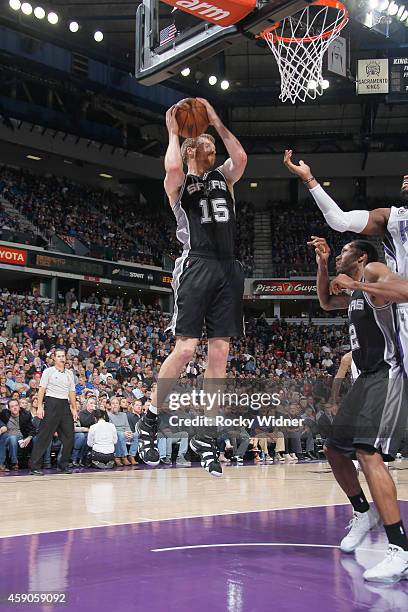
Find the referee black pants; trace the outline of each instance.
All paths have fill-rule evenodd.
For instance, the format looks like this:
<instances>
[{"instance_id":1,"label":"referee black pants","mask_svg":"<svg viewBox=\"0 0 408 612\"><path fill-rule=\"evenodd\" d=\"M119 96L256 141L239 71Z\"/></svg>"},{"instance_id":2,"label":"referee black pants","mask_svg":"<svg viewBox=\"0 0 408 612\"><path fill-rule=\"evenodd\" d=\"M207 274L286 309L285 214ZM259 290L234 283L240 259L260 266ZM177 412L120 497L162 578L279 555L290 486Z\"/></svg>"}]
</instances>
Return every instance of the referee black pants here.
<instances>
[{"instance_id":1,"label":"referee black pants","mask_svg":"<svg viewBox=\"0 0 408 612\"><path fill-rule=\"evenodd\" d=\"M67 467L70 461L74 440L74 426L73 419L68 400L50 397L46 397L44 404L44 415L39 428L39 432L36 438L31 459L31 470L41 469L43 456L51 441L56 431L62 444L62 455L58 466L63 469Z\"/></svg>"}]
</instances>

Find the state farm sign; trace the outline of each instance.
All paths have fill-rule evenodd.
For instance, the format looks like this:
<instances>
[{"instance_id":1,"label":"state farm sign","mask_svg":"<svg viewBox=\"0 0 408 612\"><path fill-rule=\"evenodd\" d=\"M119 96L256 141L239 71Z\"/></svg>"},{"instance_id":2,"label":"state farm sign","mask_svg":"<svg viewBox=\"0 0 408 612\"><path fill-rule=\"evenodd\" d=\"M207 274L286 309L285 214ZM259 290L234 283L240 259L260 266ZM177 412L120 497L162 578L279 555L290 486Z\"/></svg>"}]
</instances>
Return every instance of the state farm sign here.
<instances>
[{"instance_id":1,"label":"state farm sign","mask_svg":"<svg viewBox=\"0 0 408 612\"><path fill-rule=\"evenodd\" d=\"M307 296L316 297L316 281L314 280L287 281L275 280L257 280L253 282L252 291L253 295L294 296Z\"/></svg>"},{"instance_id":2,"label":"state farm sign","mask_svg":"<svg viewBox=\"0 0 408 612\"><path fill-rule=\"evenodd\" d=\"M25 266L26 265L27 259L27 251L23 250L6 247L0 246L0 263L2 263Z\"/></svg>"}]
</instances>

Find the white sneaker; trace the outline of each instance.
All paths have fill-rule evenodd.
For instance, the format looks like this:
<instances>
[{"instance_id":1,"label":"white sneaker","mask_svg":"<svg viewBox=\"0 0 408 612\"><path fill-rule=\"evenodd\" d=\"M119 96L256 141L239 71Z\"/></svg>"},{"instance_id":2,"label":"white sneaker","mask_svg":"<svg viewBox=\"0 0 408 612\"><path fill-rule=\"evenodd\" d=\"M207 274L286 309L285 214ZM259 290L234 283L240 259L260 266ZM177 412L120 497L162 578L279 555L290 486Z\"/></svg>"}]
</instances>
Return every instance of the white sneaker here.
<instances>
[{"instance_id":1,"label":"white sneaker","mask_svg":"<svg viewBox=\"0 0 408 612\"><path fill-rule=\"evenodd\" d=\"M290 456L293 462L298 462L298 458L296 454L295 453L291 453Z\"/></svg>"},{"instance_id":2,"label":"white sneaker","mask_svg":"<svg viewBox=\"0 0 408 612\"><path fill-rule=\"evenodd\" d=\"M381 520L375 507L371 507L366 513L360 513L356 511L353 512L353 517L348 525L345 529L350 529L349 533L343 538L340 544L340 548L342 551L347 553L352 552L356 549L363 540L368 532L379 524Z\"/></svg>"},{"instance_id":3,"label":"white sneaker","mask_svg":"<svg viewBox=\"0 0 408 612\"><path fill-rule=\"evenodd\" d=\"M399 582L401 580L408 580L408 551L403 550L401 547L390 544L387 551L385 558L379 563L372 568L365 571L363 575L364 579L368 581L391 583Z\"/></svg>"}]
</instances>

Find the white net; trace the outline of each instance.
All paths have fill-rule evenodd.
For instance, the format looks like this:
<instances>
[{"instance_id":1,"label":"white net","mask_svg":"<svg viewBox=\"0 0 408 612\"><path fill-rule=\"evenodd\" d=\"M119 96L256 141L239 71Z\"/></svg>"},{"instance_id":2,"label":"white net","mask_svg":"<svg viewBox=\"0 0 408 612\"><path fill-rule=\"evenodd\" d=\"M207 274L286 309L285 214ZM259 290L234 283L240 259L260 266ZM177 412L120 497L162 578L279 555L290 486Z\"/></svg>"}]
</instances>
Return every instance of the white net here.
<instances>
[{"instance_id":1,"label":"white net","mask_svg":"<svg viewBox=\"0 0 408 612\"><path fill-rule=\"evenodd\" d=\"M284 18L276 29L261 35L266 40L276 59L281 77L281 93L279 97L283 102L289 100L293 103L300 101L304 102L306 98L315 99L323 93L326 83L323 78L322 71L323 57L329 46L339 35L342 29L347 24L347 9L338 7L310 5L294 16Z\"/></svg>"}]
</instances>

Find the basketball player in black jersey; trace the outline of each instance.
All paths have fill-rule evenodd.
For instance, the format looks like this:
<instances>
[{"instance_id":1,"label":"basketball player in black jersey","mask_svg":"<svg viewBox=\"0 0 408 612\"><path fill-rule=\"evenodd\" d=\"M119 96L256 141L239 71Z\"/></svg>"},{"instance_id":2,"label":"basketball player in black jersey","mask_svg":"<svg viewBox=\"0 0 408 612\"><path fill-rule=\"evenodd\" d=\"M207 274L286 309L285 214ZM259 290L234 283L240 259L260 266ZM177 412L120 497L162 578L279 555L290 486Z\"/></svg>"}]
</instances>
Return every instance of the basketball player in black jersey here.
<instances>
[{"instance_id":1,"label":"basketball player in black jersey","mask_svg":"<svg viewBox=\"0 0 408 612\"><path fill-rule=\"evenodd\" d=\"M324 239L313 237L309 244L315 248L318 266L317 289L321 307L325 310L349 309L350 339L353 360L360 373L353 386L342 402L333 423L331 436L326 440L325 451L337 482L349 498L354 510L349 532L343 539L339 548L345 552L353 552L371 529L382 521L389 541L389 547L385 559L374 567L364 572L364 578L371 581L394 582L408 578L408 541L399 510L395 485L384 463L395 458L407 420L406 399L403 392L403 368L398 346L396 327L396 303L408 301L408 282L379 262L377 252L372 242L357 240L345 245L336 260L337 277L329 284L328 263L330 249ZM359 483L357 472L352 460L358 458L376 507L370 508Z\"/></svg>"},{"instance_id":2,"label":"basketball player in black jersey","mask_svg":"<svg viewBox=\"0 0 408 612\"><path fill-rule=\"evenodd\" d=\"M158 388L152 395L152 404L144 419L139 421L139 454L146 463L153 466L159 463L156 441L157 408L162 406L164 399L184 367L193 357L205 323L208 340L208 363L205 373L204 387L207 393L216 392L217 382L225 379L230 337L243 335L243 301L244 275L242 265L235 258L236 216L233 187L243 174L247 163L247 156L241 144L223 124L213 108L206 100L198 98L206 107L209 121L223 141L229 157L221 166L214 168L216 153L214 139L211 135L203 134L197 138L185 140L180 148L178 125L176 119L176 105L170 108L166 115L169 143L165 158L165 190L177 222L176 236L183 246L182 256L177 259L173 273L174 313L169 329L176 337L176 346L160 368ZM190 446L200 457L202 466L213 476L222 476L222 470L218 457L215 427L201 432L191 440Z\"/></svg>"}]
</instances>

